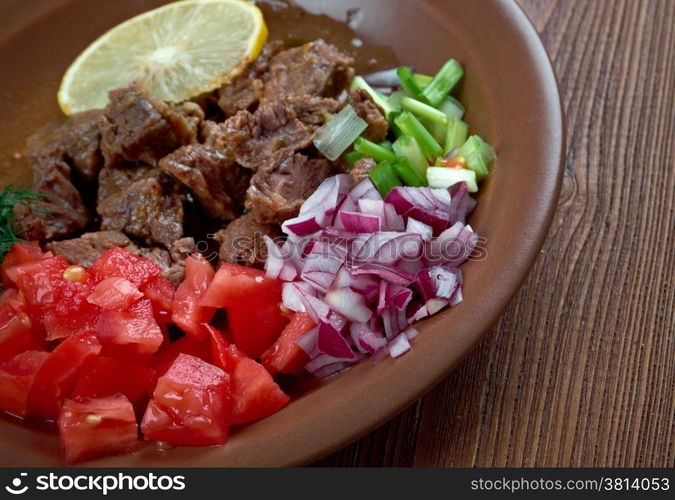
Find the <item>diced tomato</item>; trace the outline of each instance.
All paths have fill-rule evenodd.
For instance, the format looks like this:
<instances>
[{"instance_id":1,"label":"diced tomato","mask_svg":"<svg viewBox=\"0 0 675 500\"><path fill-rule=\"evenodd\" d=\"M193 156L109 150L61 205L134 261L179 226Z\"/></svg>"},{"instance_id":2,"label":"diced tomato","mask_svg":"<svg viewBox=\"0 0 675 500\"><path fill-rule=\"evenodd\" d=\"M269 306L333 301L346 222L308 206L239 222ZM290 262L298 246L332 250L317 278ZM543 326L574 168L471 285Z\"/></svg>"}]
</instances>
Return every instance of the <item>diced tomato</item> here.
<instances>
[{"instance_id":1,"label":"diced tomato","mask_svg":"<svg viewBox=\"0 0 675 500\"><path fill-rule=\"evenodd\" d=\"M124 312L114 311L103 311L98 322L97 334L103 346L104 355L145 363L149 362L150 356L158 351L164 340L164 335L154 317L151 302L147 299L141 299Z\"/></svg>"},{"instance_id":2,"label":"diced tomato","mask_svg":"<svg viewBox=\"0 0 675 500\"><path fill-rule=\"evenodd\" d=\"M88 302L106 310L119 311L125 311L144 296L133 283L124 278L108 278L98 283L94 288L92 292L87 299Z\"/></svg>"},{"instance_id":3,"label":"diced tomato","mask_svg":"<svg viewBox=\"0 0 675 500\"><path fill-rule=\"evenodd\" d=\"M273 344L288 323L287 319L281 312L279 305L280 301L268 302L252 297L250 301L244 302L237 306L227 309L228 315L229 329L237 346L251 358L257 358Z\"/></svg>"},{"instance_id":4,"label":"diced tomato","mask_svg":"<svg viewBox=\"0 0 675 500\"><path fill-rule=\"evenodd\" d=\"M68 263L63 257L54 257L42 260L29 262L8 268L5 272L8 277L23 294L28 304L32 306L44 306L53 304L58 298L58 294L57 290L58 282L63 281L63 273L68 267Z\"/></svg>"},{"instance_id":5,"label":"diced tomato","mask_svg":"<svg viewBox=\"0 0 675 500\"><path fill-rule=\"evenodd\" d=\"M200 304L211 307L226 307L228 316L229 329L238 348L252 358L257 358L274 343L288 322L282 313L280 307L281 299L281 281L266 278L264 272L259 270L231 264L222 264Z\"/></svg>"},{"instance_id":6,"label":"diced tomato","mask_svg":"<svg viewBox=\"0 0 675 500\"><path fill-rule=\"evenodd\" d=\"M171 320L172 310L172 303L176 290L176 288L173 283L163 276L159 275L150 278L141 290L152 303L155 318L160 324L167 323Z\"/></svg>"},{"instance_id":7,"label":"diced tomato","mask_svg":"<svg viewBox=\"0 0 675 500\"><path fill-rule=\"evenodd\" d=\"M201 299L206 292L214 277L215 273L210 263L199 253L187 259L185 265L185 279L178 287L172 305L172 319L174 323L189 335L199 340L204 340L207 334L203 324L210 322L215 314L215 308L198 305Z\"/></svg>"},{"instance_id":8,"label":"diced tomato","mask_svg":"<svg viewBox=\"0 0 675 500\"><path fill-rule=\"evenodd\" d=\"M64 281L64 285L61 289L62 293L61 298L51 306L43 308L43 323L47 335L46 340L62 339L74 334L95 331L100 311L98 307L86 301L91 292L91 287L78 283L68 283Z\"/></svg>"},{"instance_id":9,"label":"diced tomato","mask_svg":"<svg viewBox=\"0 0 675 500\"><path fill-rule=\"evenodd\" d=\"M17 286L25 298L31 312L31 319L41 322L46 330L48 340L60 339L75 334L95 330L99 309L90 303L86 300L92 289L86 270L81 269L79 281L75 281L64 278L64 273L71 267L63 257L52 257L19 265L7 269L7 275Z\"/></svg>"},{"instance_id":10,"label":"diced tomato","mask_svg":"<svg viewBox=\"0 0 675 500\"><path fill-rule=\"evenodd\" d=\"M29 391L27 405L27 415L47 419L57 419L63 402L70 394L78 379L83 366L87 360L99 354L101 350L101 345L93 333L84 333L72 336L68 338L55 348L44 362L36 374L34 381Z\"/></svg>"},{"instance_id":11,"label":"diced tomato","mask_svg":"<svg viewBox=\"0 0 675 500\"><path fill-rule=\"evenodd\" d=\"M9 318L15 315L15 313L27 312L27 305L23 293L14 288L9 288L0 294L0 324L2 324L9 320Z\"/></svg>"},{"instance_id":12,"label":"diced tomato","mask_svg":"<svg viewBox=\"0 0 675 500\"><path fill-rule=\"evenodd\" d=\"M209 325L206 325L206 329L209 335L211 362L215 365L230 373L233 369L238 357L238 351L236 360L232 358L233 352L237 350L232 351L229 349L230 345L222 333L215 328Z\"/></svg>"},{"instance_id":13,"label":"diced tomato","mask_svg":"<svg viewBox=\"0 0 675 500\"><path fill-rule=\"evenodd\" d=\"M279 411L291 400L274 381L271 375L261 364L238 353L235 346L231 345L229 349L232 357L235 361L233 370L230 372L231 380L232 404L232 424L242 424L261 419Z\"/></svg>"},{"instance_id":14,"label":"diced tomato","mask_svg":"<svg viewBox=\"0 0 675 500\"><path fill-rule=\"evenodd\" d=\"M226 443L228 435L228 417L230 412L229 389L229 376L221 369L192 356L181 353L166 373L159 380L142 421L141 429L146 439L166 442L177 445L204 446Z\"/></svg>"},{"instance_id":15,"label":"diced tomato","mask_svg":"<svg viewBox=\"0 0 675 500\"><path fill-rule=\"evenodd\" d=\"M7 269L22 264L42 259L43 257L43 253L38 242L21 242L13 245L9 252L4 257L1 268L3 289L7 289L15 285L6 273Z\"/></svg>"},{"instance_id":16,"label":"diced tomato","mask_svg":"<svg viewBox=\"0 0 675 500\"><path fill-rule=\"evenodd\" d=\"M237 306L244 300L256 296L264 300L280 300L282 283L278 280L265 278L265 272L257 269L227 263L223 263L217 271L207 292L201 301L201 305L218 308L227 308Z\"/></svg>"},{"instance_id":17,"label":"diced tomato","mask_svg":"<svg viewBox=\"0 0 675 500\"><path fill-rule=\"evenodd\" d=\"M37 343L33 334L31 318L25 313L18 313L14 312L13 315L8 315L8 317L0 327L0 364L20 353L30 350L43 350L41 345Z\"/></svg>"},{"instance_id":18,"label":"diced tomato","mask_svg":"<svg viewBox=\"0 0 675 500\"><path fill-rule=\"evenodd\" d=\"M282 373L296 375L302 374L304 365L309 361L309 356L294 342L311 330L317 326L309 315L301 312L296 312L293 316L290 323L288 324L272 347L269 348L261 357L262 364L271 374Z\"/></svg>"},{"instance_id":19,"label":"diced tomato","mask_svg":"<svg viewBox=\"0 0 675 500\"><path fill-rule=\"evenodd\" d=\"M49 355L46 351L27 351L17 355L0 365L0 409L17 416L24 418L26 415L26 405L29 391L36 373Z\"/></svg>"},{"instance_id":20,"label":"diced tomato","mask_svg":"<svg viewBox=\"0 0 675 500\"><path fill-rule=\"evenodd\" d=\"M467 161L464 157L458 156L454 158L447 160L441 160L441 164L446 168L465 169L467 168Z\"/></svg>"},{"instance_id":21,"label":"diced tomato","mask_svg":"<svg viewBox=\"0 0 675 500\"><path fill-rule=\"evenodd\" d=\"M138 427L133 406L123 394L110 397L102 398L83 398L69 399L65 401L58 419L58 425L62 448L66 459L71 464L106 456L128 453L134 451L138 444Z\"/></svg>"},{"instance_id":22,"label":"diced tomato","mask_svg":"<svg viewBox=\"0 0 675 500\"><path fill-rule=\"evenodd\" d=\"M285 406L290 399L274 381L269 372L260 364L241 353L235 345L228 345L223 335L214 328L209 327L212 350L213 363L224 369L230 375L232 400L232 409L231 424L241 424L257 420L275 413Z\"/></svg>"},{"instance_id":23,"label":"diced tomato","mask_svg":"<svg viewBox=\"0 0 675 500\"><path fill-rule=\"evenodd\" d=\"M140 401L144 394L151 394L154 387L153 382L156 373L152 369L135 363L113 358L100 356L90 359L84 366L79 380L72 393L72 397L84 397L99 398L112 396L119 394L126 396L134 404Z\"/></svg>"},{"instance_id":24,"label":"diced tomato","mask_svg":"<svg viewBox=\"0 0 675 500\"><path fill-rule=\"evenodd\" d=\"M164 375L169 368L180 354L187 354L198 358L208 362L211 360L211 352L208 344L202 341L198 341L190 337L186 336L172 342L164 344L157 354L153 357L152 366L156 373L156 379Z\"/></svg>"},{"instance_id":25,"label":"diced tomato","mask_svg":"<svg viewBox=\"0 0 675 500\"><path fill-rule=\"evenodd\" d=\"M103 253L94 263L89 270L95 284L107 278L120 277L127 279L141 289L155 276L161 275L161 269L154 263L148 259L134 254L127 250L117 247L115 247Z\"/></svg>"}]
</instances>

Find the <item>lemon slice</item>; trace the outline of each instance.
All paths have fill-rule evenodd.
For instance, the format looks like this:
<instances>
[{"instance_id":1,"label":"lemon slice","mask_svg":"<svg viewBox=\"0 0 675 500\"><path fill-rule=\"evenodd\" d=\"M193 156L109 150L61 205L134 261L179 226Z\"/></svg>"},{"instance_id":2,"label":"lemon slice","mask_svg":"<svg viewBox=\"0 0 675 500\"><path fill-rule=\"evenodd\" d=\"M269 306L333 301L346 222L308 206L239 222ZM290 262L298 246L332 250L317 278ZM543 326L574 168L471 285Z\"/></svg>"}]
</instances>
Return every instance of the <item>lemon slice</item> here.
<instances>
[{"instance_id":1,"label":"lemon slice","mask_svg":"<svg viewBox=\"0 0 675 500\"><path fill-rule=\"evenodd\" d=\"M153 96L166 101L179 102L217 88L231 80L242 71L246 64L256 58L266 41L268 32L261 11L253 4L245 0L183 0L149 11L120 24L103 35L93 43L77 58L64 75L58 94L59 105L66 115L107 106L108 91L125 86L136 81Z\"/></svg>"}]
</instances>

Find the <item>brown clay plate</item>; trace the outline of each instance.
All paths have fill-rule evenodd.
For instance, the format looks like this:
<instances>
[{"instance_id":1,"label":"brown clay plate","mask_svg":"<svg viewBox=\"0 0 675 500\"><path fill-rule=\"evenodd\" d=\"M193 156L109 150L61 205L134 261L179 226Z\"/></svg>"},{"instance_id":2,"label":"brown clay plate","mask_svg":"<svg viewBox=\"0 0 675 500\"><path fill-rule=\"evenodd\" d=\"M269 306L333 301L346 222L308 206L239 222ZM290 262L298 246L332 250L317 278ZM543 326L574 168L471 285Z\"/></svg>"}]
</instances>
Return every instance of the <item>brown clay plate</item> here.
<instances>
[{"instance_id":1,"label":"brown clay plate","mask_svg":"<svg viewBox=\"0 0 675 500\"><path fill-rule=\"evenodd\" d=\"M463 63L468 73L459 97L468 109L467 119L474 130L494 145L500 157L494 173L482 186L477 210L469 222L486 241L486 259L465 263L465 302L418 325L421 332L411 352L396 360L390 359L376 365L368 361L320 385L300 390L288 408L262 421L236 431L226 446L207 448L177 448L164 453L149 444L133 455L109 458L86 464L97 466L290 466L307 464L376 429L444 378L476 345L518 289L536 257L546 235L557 202L564 156L564 127L556 81L547 56L536 33L515 2L508 0L296 0L291 8L279 0L262 2L272 37L324 38L355 54L361 74L403 63L430 74L452 56ZM61 76L75 56L104 31L135 14L167 2L159 0L2 0L0 12L0 185L20 182L27 174L19 155L25 136L59 114L54 97ZM27 427L4 417L0 421L0 466L62 466L57 437L47 429Z\"/></svg>"}]
</instances>

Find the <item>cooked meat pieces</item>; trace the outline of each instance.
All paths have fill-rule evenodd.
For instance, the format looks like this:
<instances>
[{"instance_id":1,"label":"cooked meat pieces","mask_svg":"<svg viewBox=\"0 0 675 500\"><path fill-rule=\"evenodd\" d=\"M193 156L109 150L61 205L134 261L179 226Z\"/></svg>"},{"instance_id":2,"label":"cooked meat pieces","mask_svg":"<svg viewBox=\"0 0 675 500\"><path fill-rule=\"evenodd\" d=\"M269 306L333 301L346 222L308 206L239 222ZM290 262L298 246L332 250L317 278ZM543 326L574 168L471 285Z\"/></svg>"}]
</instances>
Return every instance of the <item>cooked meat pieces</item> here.
<instances>
[{"instance_id":1,"label":"cooked meat pieces","mask_svg":"<svg viewBox=\"0 0 675 500\"><path fill-rule=\"evenodd\" d=\"M248 73L261 78L269 71L272 58L285 50L284 42L280 40L274 40L265 45L257 58L252 63L249 68Z\"/></svg>"},{"instance_id":2,"label":"cooked meat pieces","mask_svg":"<svg viewBox=\"0 0 675 500\"><path fill-rule=\"evenodd\" d=\"M184 274L184 262L189 255L197 251L196 245L193 238L184 238L175 242L169 250L157 247L146 248L137 246L124 234L118 231L98 231L100 232L87 233L78 238L69 240L50 242L46 247L56 255L64 257L69 263L89 267L106 251L114 247L121 247L135 254L148 258L162 269L163 275L175 283L181 282Z\"/></svg>"},{"instance_id":3,"label":"cooked meat pieces","mask_svg":"<svg viewBox=\"0 0 675 500\"><path fill-rule=\"evenodd\" d=\"M188 145L179 149L161 160L159 165L161 170L186 186L192 193L205 214L212 218L231 220L239 216L243 208L245 193L250 181L251 175L249 171L241 167L213 148L205 145Z\"/></svg>"},{"instance_id":4,"label":"cooked meat pieces","mask_svg":"<svg viewBox=\"0 0 675 500\"><path fill-rule=\"evenodd\" d=\"M266 247L263 239L265 235L275 239L281 235L278 226L261 223L250 214L246 214L231 223L227 228L216 233L215 238L221 245L220 250L220 261L225 262L257 267L264 266L266 255Z\"/></svg>"},{"instance_id":5,"label":"cooked meat pieces","mask_svg":"<svg viewBox=\"0 0 675 500\"><path fill-rule=\"evenodd\" d=\"M178 284L183 280L185 269L185 260L191 255L197 253L198 249L195 240L191 237L187 237L176 241L169 249L171 264L163 273L165 277L176 284Z\"/></svg>"},{"instance_id":6,"label":"cooked meat pieces","mask_svg":"<svg viewBox=\"0 0 675 500\"><path fill-rule=\"evenodd\" d=\"M310 160L307 156L287 151L279 153L257 171L253 177L246 198L246 209L259 221L265 223L274 223L281 224L285 221L298 215L301 206L304 202L326 178L335 173L331 164L326 160L314 159Z\"/></svg>"},{"instance_id":7,"label":"cooked meat pieces","mask_svg":"<svg viewBox=\"0 0 675 500\"><path fill-rule=\"evenodd\" d=\"M296 113L283 102L263 102L253 115L247 111L242 111L218 126L219 134L210 133L208 143L216 147L222 143L238 163L247 168L256 169L278 151L287 150L295 151L308 147L312 140L312 134L309 130L297 117Z\"/></svg>"},{"instance_id":8,"label":"cooked meat pieces","mask_svg":"<svg viewBox=\"0 0 675 500\"><path fill-rule=\"evenodd\" d=\"M355 162L353 167L350 172L352 176L357 183L369 178L369 172L377 165L374 159L369 157L365 157L360 159Z\"/></svg>"},{"instance_id":9,"label":"cooked meat pieces","mask_svg":"<svg viewBox=\"0 0 675 500\"><path fill-rule=\"evenodd\" d=\"M118 247L127 248L133 246L131 240L125 235L118 231L101 231L99 232L87 233L78 238L68 240L51 242L45 247L56 255L64 257L69 263L83 266L90 267L94 262L103 252L114 247Z\"/></svg>"},{"instance_id":10,"label":"cooked meat pieces","mask_svg":"<svg viewBox=\"0 0 675 500\"><path fill-rule=\"evenodd\" d=\"M265 88L264 97L269 100L277 100L294 97L311 96L336 97L344 90L348 88L354 76L353 66L354 62L353 58L341 52L334 46L321 41L317 41L280 52L271 58L269 71L264 75Z\"/></svg>"},{"instance_id":11,"label":"cooked meat pieces","mask_svg":"<svg viewBox=\"0 0 675 500\"><path fill-rule=\"evenodd\" d=\"M83 230L90 222L89 212L83 202L79 192L71 182L71 168L64 162L54 158L43 158L41 162L33 164L33 191L45 194L46 198L36 207L30 207L23 205L16 205L14 211L15 229L22 238L29 240L45 241L70 237Z\"/></svg>"},{"instance_id":12,"label":"cooked meat pieces","mask_svg":"<svg viewBox=\"0 0 675 500\"><path fill-rule=\"evenodd\" d=\"M218 93L218 105L227 117L232 116L242 110L251 110L254 106L258 104L263 95L264 87L262 80L249 76L244 76L237 79L232 83L222 87Z\"/></svg>"},{"instance_id":13,"label":"cooked meat pieces","mask_svg":"<svg viewBox=\"0 0 675 500\"><path fill-rule=\"evenodd\" d=\"M233 116L238 112L244 110L254 111L254 108L262 98L264 94L264 83L261 78L269 69L269 63L271 58L283 50L283 43L279 41L269 43L265 46L258 57L247 69L243 74L230 83L226 84L218 90L218 105L227 117Z\"/></svg>"},{"instance_id":14,"label":"cooked meat pieces","mask_svg":"<svg viewBox=\"0 0 675 500\"><path fill-rule=\"evenodd\" d=\"M296 98L287 99L288 106L296 113L299 120L309 128L313 133L320 127L327 123L332 116L340 112L345 105L345 103L332 98L310 97Z\"/></svg>"},{"instance_id":15,"label":"cooked meat pieces","mask_svg":"<svg viewBox=\"0 0 675 500\"><path fill-rule=\"evenodd\" d=\"M103 168L99 175L99 182L97 198L99 204L109 197L122 192L127 189L135 182L141 179L160 176L160 169L145 165L130 165L117 168Z\"/></svg>"},{"instance_id":16,"label":"cooked meat pieces","mask_svg":"<svg viewBox=\"0 0 675 500\"><path fill-rule=\"evenodd\" d=\"M180 147L197 141L199 124L204 118L203 112L197 103L188 102L178 105L163 102L148 96L136 87L132 86L110 92L110 103L104 112L111 125L103 135L102 150L108 167L116 167L126 162L140 162L154 166L163 157Z\"/></svg>"},{"instance_id":17,"label":"cooked meat pieces","mask_svg":"<svg viewBox=\"0 0 675 500\"><path fill-rule=\"evenodd\" d=\"M352 106L357 114L368 124L368 129L364 132L363 137L377 143L383 142L386 138L389 130L389 124L382 111L372 99L366 91L362 89L350 90L349 97L349 102Z\"/></svg>"},{"instance_id":18,"label":"cooked meat pieces","mask_svg":"<svg viewBox=\"0 0 675 500\"><path fill-rule=\"evenodd\" d=\"M177 240L183 236L183 225L184 215L181 196L176 192L174 188L158 178L151 177L138 180L132 184L124 191L105 198L98 206L98 212L101 217L101 229L122 231L128 235L138 239L149 245L159 244L168 248Z\"/></svg>"},{"instance_id":19,"label":"cooked meat pieces","mask_svg":"<svg viewBox=\"0 0 675 500\"><path fill-rule=\"evenodd\" d=\"M95 180L103 163L100 145L103 133L110 125L101 110L93 110L74 115L59 125L52 124L43 128L27 139L27 154L31 159L32 163L40 163L49 159L59 160L68 164L84 182L89 182Z\"/></svg>"}]
</instances>

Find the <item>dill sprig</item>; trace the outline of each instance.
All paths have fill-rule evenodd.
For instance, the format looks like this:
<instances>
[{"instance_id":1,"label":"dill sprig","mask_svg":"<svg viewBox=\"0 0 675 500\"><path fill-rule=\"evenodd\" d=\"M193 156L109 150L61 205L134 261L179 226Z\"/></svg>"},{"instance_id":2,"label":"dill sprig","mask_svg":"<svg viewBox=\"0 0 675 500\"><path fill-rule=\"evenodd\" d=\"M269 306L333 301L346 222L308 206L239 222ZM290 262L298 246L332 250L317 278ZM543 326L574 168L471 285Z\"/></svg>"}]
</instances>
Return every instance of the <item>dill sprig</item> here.
<instances>
[{"instance_id":1,"label":"dill sprig","mask_svg":"<svg viewBox=\"0 0 675 500\"><path fill-rule=\"evenodd\" d=\"M10 185L5 187L0 192L0 261L14 244L22 240L15 232L13 227L14 209L15 205L23 205L33 209L42 210L40 204L46 196L45 194L37 193L27 189L17 189Z\"/></svg>"}]
</instances>

